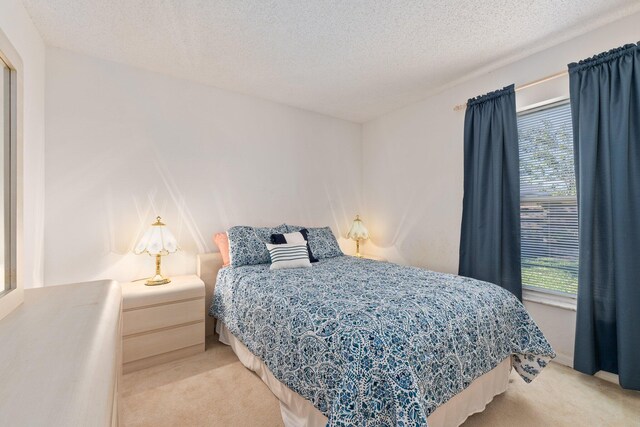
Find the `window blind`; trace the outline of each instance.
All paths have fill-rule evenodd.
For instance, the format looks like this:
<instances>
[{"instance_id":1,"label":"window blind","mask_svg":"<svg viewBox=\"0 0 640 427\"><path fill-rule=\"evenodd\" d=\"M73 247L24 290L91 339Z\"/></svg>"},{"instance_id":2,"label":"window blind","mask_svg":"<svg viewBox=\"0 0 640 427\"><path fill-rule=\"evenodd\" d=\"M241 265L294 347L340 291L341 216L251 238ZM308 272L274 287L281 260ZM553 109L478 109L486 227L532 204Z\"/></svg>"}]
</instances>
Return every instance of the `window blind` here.
<instances>
[{"instance_id":1,"label":"window blind","mask_svg":"<svg viewBox=\"0 0 640 427\"><path fill-rule=\"evenodd\" d=\"M518 118L519 149L520 155L522 280L523 286L540 290L568 294L576 294L578 283L578 222L573 150L573 139L570 106L567 102L521 113Z\"/></svg>"}]
</instances>

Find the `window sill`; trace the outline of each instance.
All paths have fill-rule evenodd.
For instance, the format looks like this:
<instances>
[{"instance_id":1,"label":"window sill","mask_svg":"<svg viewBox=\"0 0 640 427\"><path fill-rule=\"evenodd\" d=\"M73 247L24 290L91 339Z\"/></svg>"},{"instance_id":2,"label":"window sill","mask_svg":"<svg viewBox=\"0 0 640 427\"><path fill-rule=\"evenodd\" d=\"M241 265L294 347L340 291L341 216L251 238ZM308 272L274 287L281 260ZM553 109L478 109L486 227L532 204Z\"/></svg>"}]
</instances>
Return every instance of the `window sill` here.
<instances>
[{"instance_id":1,"label":"window sill","mask_svg":"<svg viewBox=\"0 0 640 427\"><path fill-rule=\"evenodd\" d=\"M560 295L528 289L523 289L523 301L532 302L555 307L565 309L565 310L576 311L577 307L577 300L575 297Z\"/></svg>"}]
</instances>

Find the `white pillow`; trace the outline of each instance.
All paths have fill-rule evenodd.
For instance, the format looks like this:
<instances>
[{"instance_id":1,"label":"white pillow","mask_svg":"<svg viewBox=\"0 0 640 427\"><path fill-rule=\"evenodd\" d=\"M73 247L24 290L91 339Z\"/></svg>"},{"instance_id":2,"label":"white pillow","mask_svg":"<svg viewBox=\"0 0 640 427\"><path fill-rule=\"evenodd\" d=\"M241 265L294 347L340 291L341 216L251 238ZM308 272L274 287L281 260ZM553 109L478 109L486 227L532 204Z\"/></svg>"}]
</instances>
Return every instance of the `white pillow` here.
<instances>
[{"instance_id":1,"label":"white pillow","mask_svg":"<svg viewBox=\"0 0 640 427\"><path fill-rule=\"evenodd\" d=\"M306 241L303 236L302 233L298 232L292 232L290 233L283 233L283 235L287 244L291 244L304 243L306 244Z\"/></svg>"},{"instance_id":2,"label":"white pillow","mask_svg":"<svg viewBox=\"0 0 640 427\"><path fill-rule=\"evenodd\" d=\"M307 247L306 241L303 239L302 243L272 244L266 244L268 250L271 258L270 270L294 268L306 268L311 267Z\"/></svg>"}]
</instances>

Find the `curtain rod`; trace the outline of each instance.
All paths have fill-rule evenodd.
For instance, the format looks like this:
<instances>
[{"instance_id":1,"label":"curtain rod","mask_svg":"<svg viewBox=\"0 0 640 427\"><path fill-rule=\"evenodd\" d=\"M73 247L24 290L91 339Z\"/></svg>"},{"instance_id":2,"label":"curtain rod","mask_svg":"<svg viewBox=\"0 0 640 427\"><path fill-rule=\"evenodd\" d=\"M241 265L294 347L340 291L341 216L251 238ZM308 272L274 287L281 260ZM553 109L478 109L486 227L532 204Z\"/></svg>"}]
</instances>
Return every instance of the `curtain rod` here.
<instances>
[{"instance_id":1,"label":"curtain rod","mask_svg":"<svg viewBox=\"0 0 640 427\"><path fill-rule=\"evenodd\" d=\"M552 80L562 77L568 74L568 71L565 70L530 82L526 83L515 88L515 92L546 82ZM454 111L459 111L465 109L467 104L465 103L454 106Z\"/></svg>"}]
</instances>

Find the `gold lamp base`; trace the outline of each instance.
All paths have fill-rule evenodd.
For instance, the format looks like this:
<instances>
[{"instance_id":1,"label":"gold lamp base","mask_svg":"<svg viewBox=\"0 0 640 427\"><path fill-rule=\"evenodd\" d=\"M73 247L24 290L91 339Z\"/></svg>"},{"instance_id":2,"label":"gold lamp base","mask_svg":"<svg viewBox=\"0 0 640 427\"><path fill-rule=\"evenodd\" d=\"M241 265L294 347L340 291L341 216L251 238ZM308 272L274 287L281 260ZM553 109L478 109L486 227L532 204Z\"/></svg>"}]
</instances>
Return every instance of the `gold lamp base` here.
<instances>
[{"instance_id":1,"label":"gold lamp base","mask_svg":"<svg viewBox=\"0 0 640 427\"><path fill-rule=\"evenodd\" d=\"M363 257L361 253L360 255L360 239L357 239L356 242L356 252L355 256L359 258L361 258Z\"/></svg>"},{"instance_id":2,"label":"gold lamp base","mask_svg":"<svg viewBox=\"0 0 640 427\"><path fill-rule=\"evenodd\" d=\"M171 279L166 277L162 276L161 271L161 255L157 254L156 257L156 272L154 276L148 279L145 283L145 285L150 286L154 286L166 284L171 282Z\"/></svg>"},{"instance_id":3,"label":"gold lamp base","mask_svg":"<svg viewBox=\"0 0 640 427\"><path fill-rule=\"evenodd\" d=\"M171 282L171 279L169 278L164 277L160 275L157 275L153 277L148 279L145 283L146 286L154 286L166 284Z\"/></svg>"}]
</instances>

